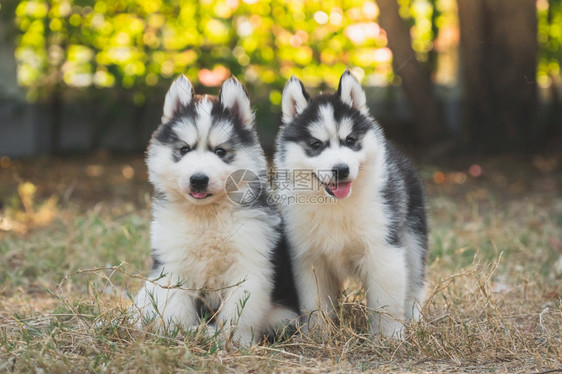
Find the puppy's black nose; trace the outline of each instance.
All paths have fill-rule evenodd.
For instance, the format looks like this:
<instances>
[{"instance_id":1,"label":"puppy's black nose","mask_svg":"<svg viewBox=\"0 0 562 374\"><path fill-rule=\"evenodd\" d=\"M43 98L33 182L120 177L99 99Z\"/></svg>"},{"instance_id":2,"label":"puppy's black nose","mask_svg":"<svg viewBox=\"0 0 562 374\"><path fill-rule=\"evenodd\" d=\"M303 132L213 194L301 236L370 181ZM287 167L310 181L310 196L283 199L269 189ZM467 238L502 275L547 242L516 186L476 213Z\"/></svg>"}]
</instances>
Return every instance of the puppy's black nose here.
<instances>
[{"instance_id":1,"label":"puppy's black nose","mask_svg":"<svg viewBox=\"0 0 562 374\"><path fill-rule=\"evenodd\" d=\"M199 174L195 174L190 177L190 182L192 189L201 191L206 189L208 185L209 179L206 175L198 173Z\"/></svg>"},{"instance_id":2,"label":"puppy's black nose","mask_svg":"<svg viewBox=\"0 0 562 374\"><path fill-rule=\"evenodd\" d=\"M348 165L344 164L336 164L332 169L333 174L336 179L337 180L341 180L346 179L349 175L349 169Z\"/></svg>"}]
</instances>

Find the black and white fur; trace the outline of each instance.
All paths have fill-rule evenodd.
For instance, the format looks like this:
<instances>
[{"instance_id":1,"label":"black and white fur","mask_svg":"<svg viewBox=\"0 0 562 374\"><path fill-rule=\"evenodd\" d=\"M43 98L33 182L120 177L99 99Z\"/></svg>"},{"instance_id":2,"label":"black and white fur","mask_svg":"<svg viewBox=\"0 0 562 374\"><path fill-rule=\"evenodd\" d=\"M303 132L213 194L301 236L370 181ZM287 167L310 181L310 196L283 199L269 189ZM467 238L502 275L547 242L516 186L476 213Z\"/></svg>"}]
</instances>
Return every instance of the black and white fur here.
<instances>
[{"instance_id":1,"label":"black and white fur","mask_svg":"<svg viewBox=\"0 0 562 374\"><path fill-rule=\"evenodd\" d=\"M215 319L221 322L228 337L231 332L234 339L246 346L260 338L264 332L282 321L295 318L298 307L290 266L289 254L282 237L282 221L276 209L266 203L269 195L266 182L266 161L254 128L254 117L246 91L236 78L231 78L223 84L219 97L195 94L189 81L183 74L171 86L166 96L163 110L162 123L153 134L146 158L150 182L154 185L155 193L152 210L151 241L154 266L149 279L136 297L135 306L145 323L150 322L161 328L176 324L188 329L199 326L204 311L217 312ZM248 170L259 176L261 183L246 183L240 189L252 189L257 200L239 204L229 199L224 189L227 179L235 170Z\"/></svg>"},{"instance_id":2,"label":"black and white fur","mask_svg":"<svg viewBox=\"0 0 562 374\"><path fill-rule=\"evenodd\" d=\"M299 297L303 312L308 313L320 308L330 314L343 281L350 276L361 280L366 292L367 305L372 312L370 326L372 333L382 333L388 336L402 334L402 321L419 317L419 305L424 287L427 240L426 201L421 181L413 165L384 136L382 130L369 113L364 92L358 81L347 70L341 77L337 92L333 95L323 94L310 98L298 78L292 77L285 87L282 98L283 125L278 136L275 162L277 170L299 170L300 174L308 170L311 180L316 183L312 191L286 191L294 198L286 200L300 203L285 204L282 208L287 237L292 254ZM314 316L305 320L321 323Z\"/></svg>"}]
</instances>

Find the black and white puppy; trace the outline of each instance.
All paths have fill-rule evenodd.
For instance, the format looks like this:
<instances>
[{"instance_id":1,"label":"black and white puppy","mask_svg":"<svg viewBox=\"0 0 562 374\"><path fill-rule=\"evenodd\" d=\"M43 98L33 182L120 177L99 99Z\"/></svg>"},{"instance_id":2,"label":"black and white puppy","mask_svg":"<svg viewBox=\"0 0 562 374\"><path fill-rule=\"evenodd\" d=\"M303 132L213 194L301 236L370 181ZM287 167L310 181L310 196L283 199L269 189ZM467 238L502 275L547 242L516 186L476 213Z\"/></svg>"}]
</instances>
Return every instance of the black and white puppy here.
<instances>
[{"instance_id":1,"label":"black and white puppy","mask_svg":"<svg viewBox=\"0 0 562 374\"><path fill-rule=\"evenodd\" d=\"M331 311L343 281L350 276L360 280L365 289L368 307L372 310L371 331L389 336L401 334L404 319L418 318L424 284L427 241L426 199L420 178L413 165L384 136L382 130L369 113L364 92L358 81L347 70L341 77L337 93L329 95L324 93L310 99L299 79L292 77L285 87L282 99L283 125L277 138L276 167L294 178L296 170L301 178L307 173L311 188L288 189L288 203L283 205L282 211L286 226L286 233L295 267L295 275L300 302L304 312L310 312L320 308L327 312ZM316 318L309 318L315 324Z\"/></svg>"},{"instance_id":2,"label":"black and white puppy","mask_svg":"<svg viewBox=\"0 0 562 374\"><path fill-rule=\"evenodd\" d=\"M146 157L150 181L155 187L155 196L152 208L151 241L154 265L150 278L136 297L135 306L145 323L152 322L161 328L171 324L178 324L186 328L196 327L201 323L202 311L209 310L235 340L244 345L250 344L260 338L264 332L282 321L296 318L298 309L288 253L282 235L282 222L276 208L267 204L269 193L266 181L266 161L254 128L254 117L246 91L238 80L231 78L224 83L219 96L196 95L189 80L183 74L171 86L165 98L162 122L153 135Z\"/></svg>"}]
</instances>

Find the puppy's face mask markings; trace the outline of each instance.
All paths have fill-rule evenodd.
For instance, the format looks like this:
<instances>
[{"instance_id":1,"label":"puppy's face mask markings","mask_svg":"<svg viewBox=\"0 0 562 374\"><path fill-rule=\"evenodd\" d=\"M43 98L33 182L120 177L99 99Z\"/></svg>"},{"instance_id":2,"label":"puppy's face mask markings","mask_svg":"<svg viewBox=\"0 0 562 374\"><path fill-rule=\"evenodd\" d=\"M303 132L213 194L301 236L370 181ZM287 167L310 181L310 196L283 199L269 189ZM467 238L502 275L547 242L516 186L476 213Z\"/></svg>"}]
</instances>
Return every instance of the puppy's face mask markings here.
<instances>
[{"instance_id":1,"label":"puppy's face mask markings","mask_svg":"<svg viewBox=\"0 0 562 374\"><path fill-rule=\"evenodd\" d=\"M155 133L148 156L149 172L160 175L154 175L155 187L166 195L171 195L176 198L181 197L194 204L204 205L224 197L225 193L225 185L230 174L237 170L248 166L251 150L258 145L253 130L253 115L247 95L241 84L233 79L226 81L219 97L195 95L191 84L187 79L180 77L172 85L166 96L162 118L163 123ZM243 148L250 148L249 152Z\"/></svg>"},{"instance_id":2,"label":"puppy's face mask markings","mask_svg":"<svg viewBox=\"0 0 562 374\"><path fill-rule=\"evenodd\" d=\"M283 166L288 169L308 169L328 196L342 199L351 195L353 184L359 175L359 171L367 158L364 144L370 137L366 135L373 130L365 103L364 93L357 81L343 78L336 94L332 95L322 94L310 99L299 80L293 77L286 85L282 103L285 126L279 148Z\"/></svg>"}]
</instances>

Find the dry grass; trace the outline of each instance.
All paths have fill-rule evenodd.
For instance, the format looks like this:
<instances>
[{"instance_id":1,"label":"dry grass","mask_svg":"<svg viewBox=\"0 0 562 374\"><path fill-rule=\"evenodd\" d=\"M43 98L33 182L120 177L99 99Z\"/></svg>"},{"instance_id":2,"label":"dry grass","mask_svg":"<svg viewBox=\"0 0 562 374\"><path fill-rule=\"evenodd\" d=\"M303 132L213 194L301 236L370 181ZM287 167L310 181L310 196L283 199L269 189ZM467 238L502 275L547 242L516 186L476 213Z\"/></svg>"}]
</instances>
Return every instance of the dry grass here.
<instances>
[{"instance_id":1,"label":"dry grass","mask_svg":"<svg viewBox=\"0 0 562 374\"><path fill-rule=\"evenodd\" d=\"M46 160L9 164L0 170L0 197L2 201L0 241L0 372L172 372L188 370L210 372L507 372L543 372L562 368L561 328L562 324L562 178L560 158L536 158L530 163L498 159L481 163L485 174L476 178L465 173L469 164L461 162L447 168L423 167L430 197L432 220L428 297L422 322L409 327L404 340L390 340L365 334L366 320L361 292L352 287L342 296L338 319L326 333L297 334L282 342L257 345L244 350L220 349L216 340L200 334L171 331L164 335L139 330L127 320L127 310L130 300L150 266L148 237L149 201L141 160L99 158L76 161ZM54 195L59 201L51 218L40 216L41 208ZM22 196L18 189L26 180L38 187L35 196ZM56 170L56 176L50 175L49 170Z\"/></svg>"}]
</instances>

